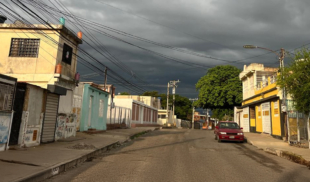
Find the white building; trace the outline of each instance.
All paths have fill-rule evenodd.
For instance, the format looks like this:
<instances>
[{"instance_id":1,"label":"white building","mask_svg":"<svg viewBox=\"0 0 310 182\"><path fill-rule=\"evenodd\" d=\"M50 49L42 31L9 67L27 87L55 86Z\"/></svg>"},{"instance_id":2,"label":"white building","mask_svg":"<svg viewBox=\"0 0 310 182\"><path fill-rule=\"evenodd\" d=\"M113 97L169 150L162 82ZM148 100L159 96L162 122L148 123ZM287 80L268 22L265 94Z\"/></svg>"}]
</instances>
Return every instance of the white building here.
<instances>
[{"instance_id":1,"label":"white building","mask_svg":"<svg viewBox=\"0 0 310 182\"><path fill-rule=\"evenodd\" d=\"M157 125L157 123L158 109L154 107L148 105L140 101L135 100L131 98L123 98L115 97L114 100L115 106L127 108L131 110L131 127L142 126L150 126Z\"/></svg>"}]
</instances>

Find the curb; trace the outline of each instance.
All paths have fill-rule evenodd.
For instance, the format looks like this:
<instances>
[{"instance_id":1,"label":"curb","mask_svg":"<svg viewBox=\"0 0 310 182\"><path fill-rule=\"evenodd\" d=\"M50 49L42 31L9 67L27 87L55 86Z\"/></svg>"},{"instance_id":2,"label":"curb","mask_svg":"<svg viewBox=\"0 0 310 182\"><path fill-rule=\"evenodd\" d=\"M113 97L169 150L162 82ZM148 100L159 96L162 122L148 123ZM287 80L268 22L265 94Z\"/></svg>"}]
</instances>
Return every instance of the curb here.
<instances>
[{"instance_id":1,"label":"curb","mask_svg":"<svg viewBox=\"0 0 310 182\"><path fill-rule=\"evenodd\" d=\"M267 148L260 148L254 145L253 142L247 139L246 142L251 145L255 146L257 148L262 150L267 153L278 156L282 158L286 159L299 164L307 166L310 170L310 161L306 160L300 155L296 154L292 152L282 150L271 148L265 147Z\"/></svg>"},{"instance_id":2,"label":"curb","mask_svg":"<svg viewBox=\"0 0 310 182\"><path fill-rule=\"evenodd\" d=\"M50 178L68 170L69 169L75 167L77 167L88 160L90 160L96 156L105 152L120 145L120 144L125 143L132 140L131 138L136 136L139 135L154 131L159 129L160 128L156 128L153 130L147 130L140 132L138 132L127 137L127 139L121 142L119 141L114 142L108 145L91 152L75 158L73 159L68 160L64 162L60 163L48 168L34 174L29 175L20 179L14 180L14 182L37 182Z\"/></svg>"}]
</instances>

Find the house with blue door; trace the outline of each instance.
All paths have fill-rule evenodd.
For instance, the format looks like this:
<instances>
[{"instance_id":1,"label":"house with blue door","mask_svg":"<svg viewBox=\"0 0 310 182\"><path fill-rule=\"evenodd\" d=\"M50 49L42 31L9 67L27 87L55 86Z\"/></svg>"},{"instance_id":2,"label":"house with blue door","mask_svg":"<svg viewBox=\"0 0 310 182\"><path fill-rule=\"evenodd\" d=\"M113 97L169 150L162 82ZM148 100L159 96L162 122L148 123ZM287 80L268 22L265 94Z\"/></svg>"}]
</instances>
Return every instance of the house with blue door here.
<instances>
[{"instance_id":1,"label":"house with blue door","mask_svg":"<svg viewBox=\"0 0 310 182\"><path fill-rule=\"evenodd\" d=\"M109 93L100 88L99 84L96 84L92 82L81 82L75 90L74 97L82 99L80 101L73 104L73 110L76 111L77 121L77 131L86 132L96 132L105 131L107 128L107 117L108 105Z\"/></svg>"}]
</instances>

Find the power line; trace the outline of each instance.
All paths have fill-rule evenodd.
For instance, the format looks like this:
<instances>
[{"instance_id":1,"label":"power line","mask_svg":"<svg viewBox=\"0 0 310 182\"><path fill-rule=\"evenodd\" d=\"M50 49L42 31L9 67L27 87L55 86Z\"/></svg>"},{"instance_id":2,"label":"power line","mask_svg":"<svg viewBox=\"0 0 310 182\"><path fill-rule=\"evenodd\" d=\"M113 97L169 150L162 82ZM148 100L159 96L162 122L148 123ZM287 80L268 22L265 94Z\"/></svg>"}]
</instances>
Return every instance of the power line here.
<instances>
[{"instance_id":1,"label":"power line","mask_svg":"<svg viewBox=\"0 0 310 182\"><path fill-rule=\"evenodd\" d=\"M44 4L44 6L50 7L49 8L49 9L55 12L57 12L70 17L73 18L79 19L82 22L91 26L97 26L101 28L118 34L121 35L135 39L149 43L155 45L165 48L171 49L173 50L187 54L196 56L209 59L217 60L219 61L232 62L232 61L216 58L198 53L193 51L186 50L169 45L164 44L160 43L147 39L130 34L123 31L118 30L101 24L88 20L85 19L71 14L66 14L66 12L63 12L58 9L55 9Z\"/></svg>"},{"instance_id":2,"label":"power line","mask_svg":"<svg viewBox=\"0 0 310 182\"><path fill-rule=\"evenodd\" d=\"M52 39L52 38L45 35L43 34L45 33L41 31L40 34L44 36L54 43L57 44L57 43L60 44L58 42L54 42L56 41ZM2 3L0 4L3 4L6 8L10 9ZM60 45L58 46L62 48L62 45ZM19 15L18 16L22 18L20 19L24 19ZM9 9L12 11L14 10ZM17 14L16 11L15 14ZM28 13L27 10L26 12ZM56 29L55 31L57 32ZM89 63L88 60L87 62ZM25 19L24 21L26 21ZM34 28L33 26L32 28ZM94 66L93 64L92 66Z\"/></svg>"}]
</instances>

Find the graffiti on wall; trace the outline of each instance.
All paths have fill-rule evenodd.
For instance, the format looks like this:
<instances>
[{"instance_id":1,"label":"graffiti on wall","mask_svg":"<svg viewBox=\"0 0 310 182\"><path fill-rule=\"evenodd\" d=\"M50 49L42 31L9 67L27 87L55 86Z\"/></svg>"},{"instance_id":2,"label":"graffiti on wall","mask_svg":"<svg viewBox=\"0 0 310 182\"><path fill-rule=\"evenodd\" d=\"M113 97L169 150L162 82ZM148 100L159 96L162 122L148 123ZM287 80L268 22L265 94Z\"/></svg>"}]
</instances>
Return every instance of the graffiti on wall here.
<instances>
[{"instance_id":1,"label":"graffiti on wall","mask_svg":"<svg viewBox=\"0 0 310 182\"><path fill-rule=\"evenodd\" d=\"M76 115L74 114L64 114L62 113L58 115L56 131L55 135L56 139L57 140L62 138L66 138L71 136L75 136L76 132L75 128L76 126Z\"/></svg>"},{"instance_id":2,"label":"graffiti on wall","mask_svg":"<svg viewBox=\"0 0 310 182\"><path fill-rule=\"evenodd\" d=\"M36 142L38 137L38 133L39 127L28 127L25 133L25 142L26 144L30 143L34 143Z\"/></svg>"},{"instance_id":3,"label":"graffiti on wall","mask_svg":"<svg viewBox=\"0 0 310 182\"><path fill-rule=\"evenodd\" d=\"M11 113L1 113L0 111L0 144L2 144L7 143L9 132L9 128L11 120Z\"/></svg>"}]
</instances>

